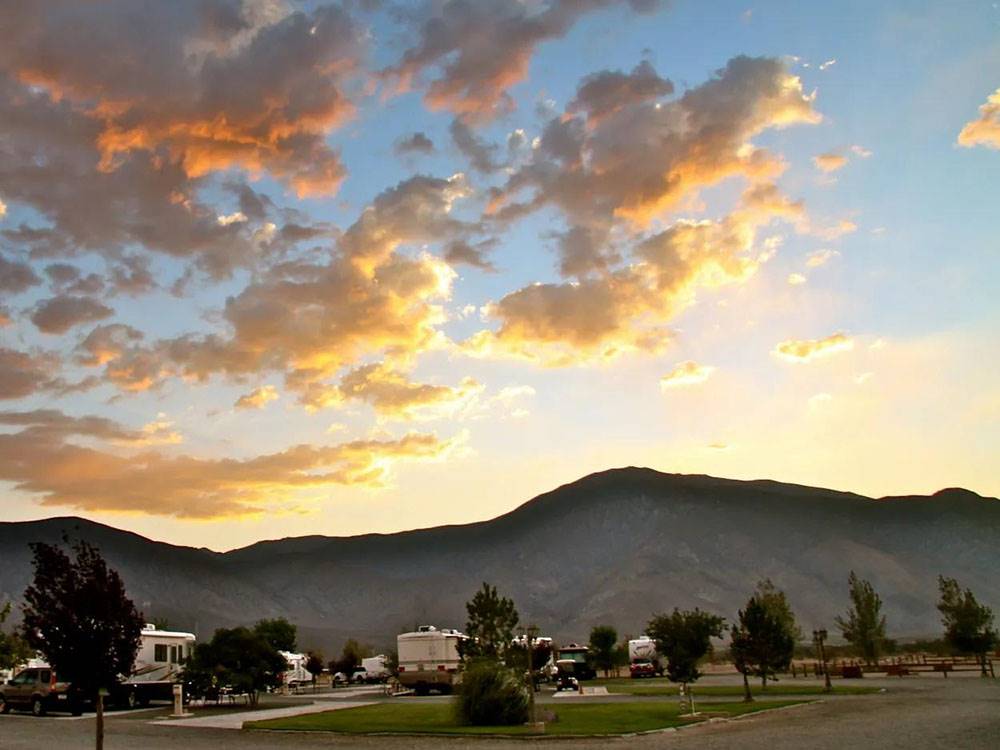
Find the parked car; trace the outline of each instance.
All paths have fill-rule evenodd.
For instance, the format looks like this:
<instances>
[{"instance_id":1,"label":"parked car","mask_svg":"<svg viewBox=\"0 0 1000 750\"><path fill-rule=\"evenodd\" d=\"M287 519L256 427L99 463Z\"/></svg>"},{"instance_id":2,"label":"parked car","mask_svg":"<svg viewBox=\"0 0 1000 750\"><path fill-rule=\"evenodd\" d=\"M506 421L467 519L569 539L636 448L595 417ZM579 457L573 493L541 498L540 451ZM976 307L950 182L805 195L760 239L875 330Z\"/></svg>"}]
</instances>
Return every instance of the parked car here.
<instances>
[{"instance_id":1,"label":"parked car","mask_svg":"<svg viewBox=\"0 0 1000 750\"><path fill-rule=\"evenodd\" d=\"M35 716L41 716L50 711L65 711L79 716L82 712L82 702L74 692L70 683L59 681L54 671L49 667L42 668L30 668L22 670L0 688L0 713L7 713L13 708L29 709Z\"/></svg>"}]
</instances>

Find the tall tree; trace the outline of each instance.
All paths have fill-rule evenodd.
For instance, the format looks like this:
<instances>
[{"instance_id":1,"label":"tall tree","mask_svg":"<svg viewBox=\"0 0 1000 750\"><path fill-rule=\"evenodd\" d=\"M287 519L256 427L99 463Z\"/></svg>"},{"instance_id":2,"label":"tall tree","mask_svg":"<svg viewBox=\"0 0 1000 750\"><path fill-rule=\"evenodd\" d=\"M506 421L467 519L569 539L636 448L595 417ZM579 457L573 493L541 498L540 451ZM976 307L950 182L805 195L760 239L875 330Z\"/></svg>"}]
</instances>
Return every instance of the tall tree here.
<instances>
[{"instance_id":1,"label":"tall tree","mask_svg":"<svg viewBox=\"0 0 1000 750\"><path fill-rule=\"evenodd\" d=\"M956 579L939 576L940 600L937 607L941 614L945 632L945 640L956 652L974 654L981 664L982 675L987 676L986 655L998 642L998 633L993 627L994 616L992 610L984 605L980 605L970 589L962 590Z\"/></svg>"},{"instance_id":2,"label":"tall tree","mask_svg":"<svg viewBox=\"0 0 1000 750\"><path fill-rule=\"evenodd\" d=\"M238 693L247 694L250 706L256 706L260 692L268 688L277 687L280 683L280 675L288 668L285 659L267 639L255 630L243 627L216 630L210 642L198 644L185 668L185 680L192 688L195 695L210 695L226 686Z\"/></svg>"},{"instance_id":3,"label":"tall tree","mask_svg":"<svg viewBox=\"0 0 1000 750\"><path fill-rule=\"evenodd\" d=\"M870 582L859 578L851 571L849 577L849 591L851 606L845 617L837 617L836 622L846 640L853 645L868 664L876 664L886 639L886 619L882 612L882 601Z\"/></svg>"},{"instance_id":4,"label":"tall tree","mask_svg":"<svg viewBox=\"0 0 1000 750\"><path fill-rule=\"evenodd\" d=\"M619 637L614 627L606 625L598 625L591 630L589 643L589 647L593 654L594 662L598 668L603 669L606 678L610 671L615 665L615 648Z\"/></svg>"},{"instance_id":5,"label":"tall tree","mask_svg":"<svg viewBox=\"0 0 1000 750\"><path fill-rule=\"evenodd\" d=\"M796 641L802 639L802 634L784 591L778 589L770 579L766 578L759 581L753 594L768 612L779 621L786 632Z\"/></svg>"},{"instance_id":6,"label":"tall tree","mask_svg":"<svg viewBox=\"0 0 1000 750\"><path fill-rule=\"evenodd\" d=\"M7 633L4 629L4 625L11 612L12 606L8 600L0 609L0 669L13 669L31 657L32 651L30 647L21 635L16 631Z\"/></svg>"},{"instance_id":7,"label":"tall tree","mask_svg":"<svg viewBox=\"0 0 1000 750\"><path fill-rule=\"evenodd\" d=\"M724 619L698 609L683 611L676 608L670 615L662 614L654 616L647 625L646 632L656 643L658 652L667 660L667 676L673 682L680 683L688 700L691 713L694 713L694 701L692 692L689 686L701 676L698 666L699 661L711 651L711 638L722 637Z\"/></svg>"},{"instance_id":8,"label":"tall tree","mask_svg":"<svg viewBox=\"0 0 1000 750\"><path fill-rule=\"evenodd\" d=\"M372 651L371 647L360 643L356 639L350 638L345 642L340 657L332 662L330 666L332 673L342 672L349 680L361 664L361 660L371 655Z\"/></svg>"},{"instance_id":9,"label":"tall tree","mask_svg":"<svg viewBox=\"0 0 1000 750\"><path fill-rule=\"evenodd\" d=\"M81 540L72 546L76 558L71 558L61 547L42 543L32 543L34 580L24 593L22 629L25 639L32 648L43 653L61 679L69 682L87 698L96 697L99 689L110 689L117 684L118 676L131 674L140 643L143 618L126 594L124 583L116 571L109 568L97 548Z\"/></svg>"},{"instance_id":10,"label":"tall tree","mask_svg":"<svg viewBox=\"0 0 1000 750\"><path fill-rule=\"evenodd\" d=\"M257 622L253 631L269 642L273 648L280 651L293 652L297 651L297 627L285 618L281 617L274 619L263 619Z\"/></svg>"},{"instance_id":11,"label":"tall tree","mask_svg":"<svg viewBox=\"0 0 1000 750\"><path fill-rule=\"evenodd\" d=\"M482 587L466 605L468 618L466 626L466 635L470 637L463 647L463 654L494 659L502 659L511 645L515 628L520 619L512 599L498 595L497 588L484 582Z\"/></svg>"},{"instance_id":12,"label":"tall tree","mask_svg":"<svg viewBox=\"0 0 1000 750\"><path fill-rule=\"evenodd\" d=\"M324 661L322 652L316 651L310 651L304 668L310 673L314 690L316 685L317 677L322 674L324 667Z\"/></svg>"},{"instance_id":13,"label":"tall tree","mask_svg":"<svg viewBox=\"0 0 1000 750\"><path fill-rule=\"evenodd\" d=\"M731 649L736 668L743 674L747 698L749 694L746 678L750 674L760 677L762 681L762 688L766 689L767 679L788 668L794 652L795 638L791 629L794 625L781 612L765 602L764 598L755 593L739 613L737 622L732 626L731 633L732 638Z\"/></svg>"}]
</instances>

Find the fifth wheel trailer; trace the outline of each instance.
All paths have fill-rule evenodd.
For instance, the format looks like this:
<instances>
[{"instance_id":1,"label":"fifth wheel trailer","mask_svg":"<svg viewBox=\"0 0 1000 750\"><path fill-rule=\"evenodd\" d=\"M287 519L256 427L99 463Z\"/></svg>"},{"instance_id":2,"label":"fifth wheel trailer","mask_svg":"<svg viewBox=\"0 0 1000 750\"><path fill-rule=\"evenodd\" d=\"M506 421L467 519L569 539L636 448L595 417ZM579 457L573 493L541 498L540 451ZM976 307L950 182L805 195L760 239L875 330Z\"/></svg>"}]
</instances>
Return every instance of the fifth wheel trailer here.
<instances>
[{"instance_id":1,"label":"fifth wheel trailer","mask_svg":"<svg viewBox=\"0 0 1000 750\"><path fill-rule=\"evenodd\" d=\"M398 678L402 686L413 689L418 695L425 695L433 689L445 694L451 693L458 681L461 658L458 645L467 638L458 631L453 629L438 630L435 626L420 626L418 631L400 634L397 638L398 662Z\"/></svg>"}]
</instances>

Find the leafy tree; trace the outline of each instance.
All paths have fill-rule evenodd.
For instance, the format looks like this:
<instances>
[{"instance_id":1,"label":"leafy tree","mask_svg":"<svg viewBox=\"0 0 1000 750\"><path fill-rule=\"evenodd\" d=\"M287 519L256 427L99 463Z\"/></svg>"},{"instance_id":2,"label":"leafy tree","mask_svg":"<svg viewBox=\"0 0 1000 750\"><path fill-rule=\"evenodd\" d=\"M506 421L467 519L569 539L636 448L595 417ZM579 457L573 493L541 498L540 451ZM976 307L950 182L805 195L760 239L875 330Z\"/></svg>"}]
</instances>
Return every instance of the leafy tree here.
<instances>
[{"instance_id":1,"label":"leafy tree","mask_svg":"<svg viewBox=\"0 0 1000 750\"><path fill-rule=\"evenodd\" d=\"M513 632L519 621L519 616L512 600L499 595L496 588L484 582L482 587L466 605L468 617L465 634L470 638L462 645L463 656L482 657L493 659L503 659L513 639Z\"/></svg>"},{"instance_id":2,"label":"leafy tree","mask_svg":"<svg viewBox=\"0 0 1000 750\"><path fill-rule=\"evenodd\" d=\"M253 630L270 643L273 648L280 651L297 652L297 627L283 617L274 619L263 619L257 622Z\"/></svg>"},{"instance_id":3,"label":"leafy tree","mask_svg":"<svg viewBox=\"0 0 1000 750\"><path fill-rule=\"evenodd\" d=\"M607 678L610 671L615 665L615 650L619 635L614 627L605 625L594 626L590 634L589 647L592 652L596 666L604 671Z\"/></svg>"},{"instance_id":4,"label":"leafy tree","mask_svg":"<svg viewBox=\"0 0 1000 750\"><path fill-rule=\"evenodd\" d=\"M754 594L738 616L738 623L734 623L731 629L731 650L735 666L744 676L745 698L751 699L747 677L750 673L761 678L762 688L766 689L767 679L788 668L794 652L795 638L789 627L789 621L773 608L769 608L764 599Z\"/></svg>"},{"instance_id":5,"label":"leafy tree","mask_svg":"<svg viewBox=\"0 0 1000 750\"><path fill-rule=\"evenodd\" d=\"M349 680L355 671L357 671L363 658L370 656L372 652L371 647L361 644L355 639L351 638L346 641L343 647L340 658L330 664L332 672L343 672Z\"/></svg>"},{"instance_id":6,"label":"leafy tree","mask_svg":"<svg viewBox=\"0 0 1000 750\"><path fill-rule=\"evenodd\" d=\"M870 582L859 578L851 571L849 577L849 591L852 605L844 617L837 617L836 622L844 637L863 657L868 665L876 663L886 640L886 619L882 612L882 601Z\"/></svg>"},{"instance_id":7,"label":"leafy tree","mask_svg":"<svg viewBox=\"0 0 1000 750\"><path fill-rule=\"evenodd\" d=\"M711 650L711 638L721 637L725 619L698 609L683 611L676 608L670 615L662 614L654 616L647 625L646 633L656 642L658 652L667 660L667 676L673 682L681 683L689 700L690 712L694 713L693 695L688 687L689 683L695 682L702 675L696 666Z\"/></svg>"},{"instance_id":8,"label":"leafy tree","mask_svg":"<svg viewBox=\"0 0 1000 750\"><path fill-rule=\"evenodd\" d=\"M210 642L197 645L185 669L185 679L194 696L214 695L220 688L229 687L235 692L247 695L251 706L257 706L260 691L279 686L280 676L287 668L286 660L273 645L259 632L242 627L216 630Z\"/></svg>"},{"instance_id":9,"label":"leafy tree","mask_svg":"<svg viewBox=\"0 0 1000 750\"><path fill-rule=\"evenodd\" d=\"M140 643L143 618L126 594L124 583L116 571L109 568L97 548L83 541L73 544L74 560L59 546L42 543L32 543L34 580L24 593L22 634L32 648L43 653L61 679L69 682L87 698L95 697L99 689L110 689L117 684L119 675L131 674Z\"/></svg>"},{"instance_id":10,"label":"leafy tree","mask_svg":"<svg viewBox=\"0 0 1000 750\"><path fill-rule=\"evenodd\" d=\"M980 605L970 589L962 590L956 579L939 576L940 600L937 607L941 614L945 632L945 640L952 648L960 653L970 653L975 655L980 663L983 676L986 676L986 655L998 643L998 633L993 627L994 616L992 611L988 606Z\"/></svg>"},{"instance_id":11,"label":"leafy tree","mask_svg":"<svg viewBox=\"0 0 1000 750\"><path fill-rule=\"evenodd\" d=\"M315 688L317 677L322 674L324 667L324 662L322 653L318 651L310 651L304 667L311 674L313 686Z\"/></svg>"},{"instance_id":12,"label":"leafy tree","mask_svg":"<svg viewBox=\"0 0 1000 750\"><path fill-rule=\"evenodd\" d=\"M771 580L767 578L759 581L753 594L757 599L771 615L779 620L784 630L792 637L793 641L801 640L802 632L797 623L785 593L776 587Z\"/></svg>"},{"instance_id":13,"label":"leafy tree","mask_svg":"<svg viewBox=\"0 0 1000 750\"><path fill-rule=\"evenodd\" d=\"M459 722L466 725L495 726L523 724L529 720L529 693L526 685L513 670L494 660L479 660L465 670L454 705Z\"/></svg>"},{"instance_id":14,"label":"leafy tree","mask_svg":"<svg viewBox=\"0 0 1000 750\"><path fill-rule=\"evenodd\" d=\"M536 639L532 646L531 663L533 670L537 673L548 661L553 652L552 644L548 641L540 641ZM511 644L508 654L508 663L513 666L523 665L527 669L528 660L526 650L526 640L519 639Z\"/></svg>"},{"instance_id":15,"label":"leafy tree","mask_svg":"<svg viewBox=\"0 0 1000 750\"><path fill-rule=\"evenodd\" d=\"M20 634L16 632L8 633L3 630L3 626L10 614L12 607L11 602L7 601L0 609L0 669L13 669L30 658L32 654L31 648Z\"/></svg>"}]
</instances>

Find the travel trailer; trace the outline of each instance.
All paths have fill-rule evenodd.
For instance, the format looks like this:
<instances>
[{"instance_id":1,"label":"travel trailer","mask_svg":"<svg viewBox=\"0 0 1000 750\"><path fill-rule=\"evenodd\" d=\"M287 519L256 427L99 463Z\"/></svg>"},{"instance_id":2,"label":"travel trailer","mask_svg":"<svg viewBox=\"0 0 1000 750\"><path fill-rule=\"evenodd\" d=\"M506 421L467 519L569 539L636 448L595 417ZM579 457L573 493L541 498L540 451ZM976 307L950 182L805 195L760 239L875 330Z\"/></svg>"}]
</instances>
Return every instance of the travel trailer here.
<instances>
[{"instance_id":1,"label":"travel trailer","mask_svg":"<svg viewBox=\"0 0 1000 750\"><path fill-rule=\"evenodd\" d=\"M146 705L153 700L173 701L173 685L180 681L184 662L192 656L196 640L194 634L186 632L158 630L155 625L146 624L141 632L141 643L132 674L120 685L114 697L117 702L130 706Z\"/></svg>"},{"instance_id":2,"label":"travel trailer","mask_svg":"<svg viewBox=\"0 0 1000 750\"><path fill-rule=\"evenodd\" d=\"M661 657L657 650L655 641L644 634L640 638L629 640L628 645L630 676L636 678L662 676L664 670Z\"/></svg>"},{"instance_id":3,"label":"travel trailer","mask_svg":"<svg viewBox=\"0 0 1000 750\"><path fill-rule=\"evenodd\" d=\"M282 673L281 678L283 686L290 688L294 688L301 685L312 683L313 677L311 673L305 668L309 658L306 654L283 651L278 651L286 661L287 669Z\"/></svg>"},{"instance_id":4,"label":"travel trailer","mask_svg":"<svg viewBox=\"0 0 1000 750\"><path fill-rule=\"evenodd\" d=\"M383 653L372 657L363 658L361 662L361 671L355 674L367 682L379 682L383 681L389 677L390 673L387 667L387 658Z\"/></svg>"},{"instance_id":5,"label":"travel trailer","mask_svg":"<svg viewBox=\"0 0 1000 750\"><path fill-rule=\"evenodd\" d=\"M419 626L418 631L400 634L397 638L398 660L398 679L403 686L412 689L419 695L425 695L433 689L445 694L451 693L460 678L459 671L461 660L459 646L467 637L454 629L438 630L435 626Z\"/></svg>"}]
</instances>

